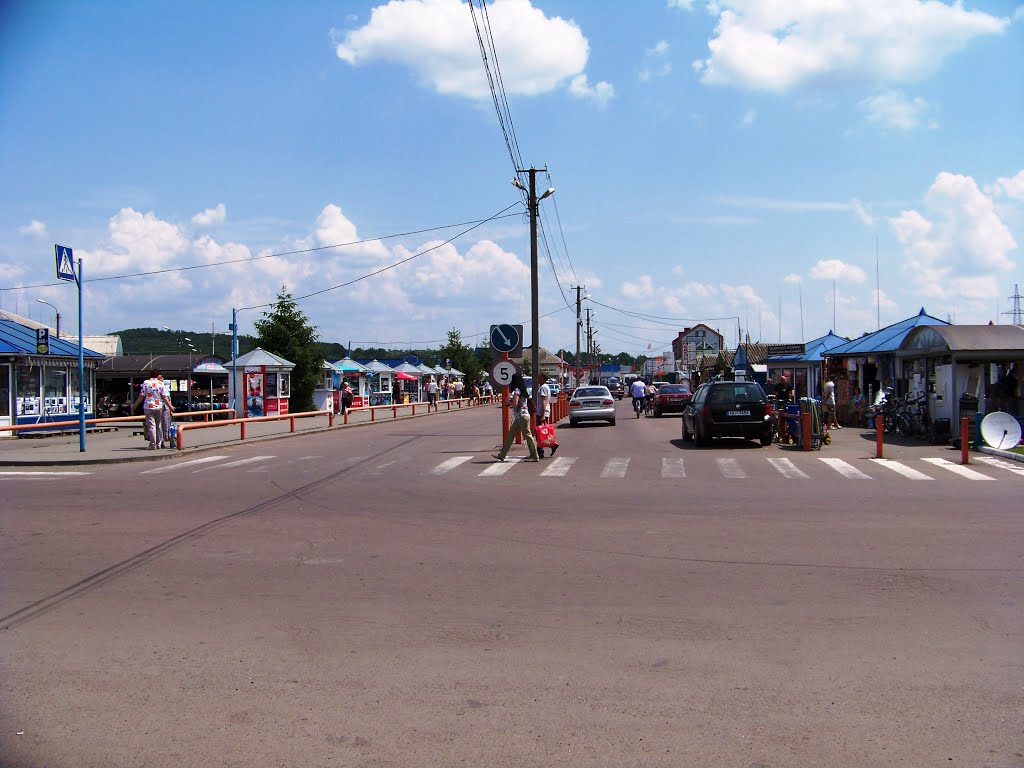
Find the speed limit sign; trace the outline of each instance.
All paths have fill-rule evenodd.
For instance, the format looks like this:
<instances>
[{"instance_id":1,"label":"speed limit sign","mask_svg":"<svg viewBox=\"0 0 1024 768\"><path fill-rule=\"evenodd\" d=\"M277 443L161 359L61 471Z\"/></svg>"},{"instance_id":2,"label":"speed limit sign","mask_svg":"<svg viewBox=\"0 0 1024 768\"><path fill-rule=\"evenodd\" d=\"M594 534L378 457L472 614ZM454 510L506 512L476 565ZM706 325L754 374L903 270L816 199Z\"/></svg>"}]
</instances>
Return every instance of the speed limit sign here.
<instances>
[{"instance_id":1,"label":"speed limit sign","mask_svg":"<svg viewBox=\"0 0 1024 768\"><path fill-rule=\"evenodd\" d=\"M490 370L489 375L490 380L495 387L508 387L512 381L513 375L520 372L519 366L515 363L509 360L499 360L494 363Z\"/></svg>"}]
</instances>

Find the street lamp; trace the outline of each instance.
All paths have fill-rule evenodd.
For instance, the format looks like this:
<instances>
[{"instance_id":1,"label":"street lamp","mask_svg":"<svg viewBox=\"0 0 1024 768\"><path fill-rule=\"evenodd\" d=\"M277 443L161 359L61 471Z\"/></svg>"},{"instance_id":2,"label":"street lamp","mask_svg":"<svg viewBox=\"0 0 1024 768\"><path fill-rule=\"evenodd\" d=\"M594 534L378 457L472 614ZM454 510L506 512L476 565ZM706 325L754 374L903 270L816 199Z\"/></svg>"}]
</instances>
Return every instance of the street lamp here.
<instances>
[{"instance_id":1,"label":"street lamp","mask_svg":"<svg viewBox=\"0 0 1024 768\"><path fill-rule=\"evenodd\" d=\"M59 340L60 336L60 314L56 307L48 302L38 298L36 302L44 304L51 307L55 311L56 315L56 336Z\"/></svg>"},{"instance_id":2,"label":"street lamp","mask_svg":"<svg viewBox=\"0 0 1024 768\"><path fill-rule=\"evenodd\" d=\"M537 221L539 213L539 202L555 192L554 188L550 187L538 198L536 192L536 169L531 168L527 171L517 169L517 173L529 173L529 189L527 190L517 178L512 179L512 184L521 190L528 193L528 200L530 220L531 254L531 313L532 335L532 350L531 363L532 375L537 378L540 374L539 337L539 323L538 242Z\"/></svg>"}]
</instances>

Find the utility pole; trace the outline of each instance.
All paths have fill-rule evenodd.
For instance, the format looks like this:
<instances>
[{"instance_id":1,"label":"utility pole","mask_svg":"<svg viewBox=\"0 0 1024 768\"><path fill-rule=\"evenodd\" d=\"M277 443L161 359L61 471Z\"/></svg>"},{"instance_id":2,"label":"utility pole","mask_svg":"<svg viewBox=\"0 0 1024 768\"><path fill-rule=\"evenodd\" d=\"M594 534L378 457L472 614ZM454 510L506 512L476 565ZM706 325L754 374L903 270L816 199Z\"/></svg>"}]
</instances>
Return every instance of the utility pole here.
<instances>
[{"instance_id":1,"label":"utility pole","mask_svg":"<svg viewBox=\"0 0 1024 768\"><path fill-rule=\"evenodd\" d=\"M554 188L549 188L539 199L536 194L536 179L537 169L531 167L527 170L516 169L516 173L529 173L529 189L525 190L517 178L513 179L513 184L528 193L528 200L530 223L531 273L531 300L532 352L531 361L532 375L536 379L540 374L539 335L539 284L537 220L539 213L539 201L554 193ZM542 171L547 172L546 166Z\"/></svg>"},{"instance_id":2,"label":"utility pole","mask_svg":"<svg viewBox=\"0 0 1024 768\"><path fill-rule=\"evenodd\" d=\"M587 315L586 324L587 348L587 353L588 367L590 362L592 362L592 335L590 318L591 314L591 310L589 307L586 311Z\"/></svg>"},{"instance_id":3,"label":"utility pole","mask_svg":"<svg viewBox=\"0 0 1024 768\"><path fill-rule=\"evenodd\" d=\"M576 293L576 333L575 364L576 370L575 381L575 385L579 387L581 377L580 354L580 337L582 324L581 311L581 286L575 287Z\"/></svg>"}]
</instances>

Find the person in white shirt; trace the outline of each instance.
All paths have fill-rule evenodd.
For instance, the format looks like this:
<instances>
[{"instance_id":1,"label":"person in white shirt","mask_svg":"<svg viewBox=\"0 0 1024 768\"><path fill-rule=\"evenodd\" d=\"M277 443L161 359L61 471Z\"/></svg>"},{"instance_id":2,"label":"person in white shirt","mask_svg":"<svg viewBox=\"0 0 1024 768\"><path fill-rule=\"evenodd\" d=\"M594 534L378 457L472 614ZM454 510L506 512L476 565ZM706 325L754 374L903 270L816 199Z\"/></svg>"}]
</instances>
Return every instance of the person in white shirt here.
<instances>
[{"instance_id":1,"label":"person in white shirt","mask_svg":"<svg viewBox=\"0 0 1024 768\"><path fill-rule=\"evenodd\" d=\"M630 387L630 393L633 405L637 418L639 418L644 408L643 404L647 389L645 384L642 379L637 378L632 383Z\"/></svg>"}]
</instances>

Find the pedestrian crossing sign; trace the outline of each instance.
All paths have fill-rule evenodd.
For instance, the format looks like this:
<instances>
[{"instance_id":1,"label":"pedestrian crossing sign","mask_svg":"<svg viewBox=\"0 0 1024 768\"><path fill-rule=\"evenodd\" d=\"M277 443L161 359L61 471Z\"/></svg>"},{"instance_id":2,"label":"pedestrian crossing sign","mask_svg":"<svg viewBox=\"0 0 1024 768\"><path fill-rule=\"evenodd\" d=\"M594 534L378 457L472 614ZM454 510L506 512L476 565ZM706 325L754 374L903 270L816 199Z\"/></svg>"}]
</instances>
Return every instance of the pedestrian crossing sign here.
<instances>
[{"instance_id":1,"label":"pedestrian crossing sign","mask_svg":"<svg viewBox=\"0 0 1024 768\"><path fill-rule=\"evenodd\" d=\"M76 277L73 264L73 249L57 244L55 244L56 266L57 278L61 280L72 281L76 281Z\"/></svg>"}]
</instances>

